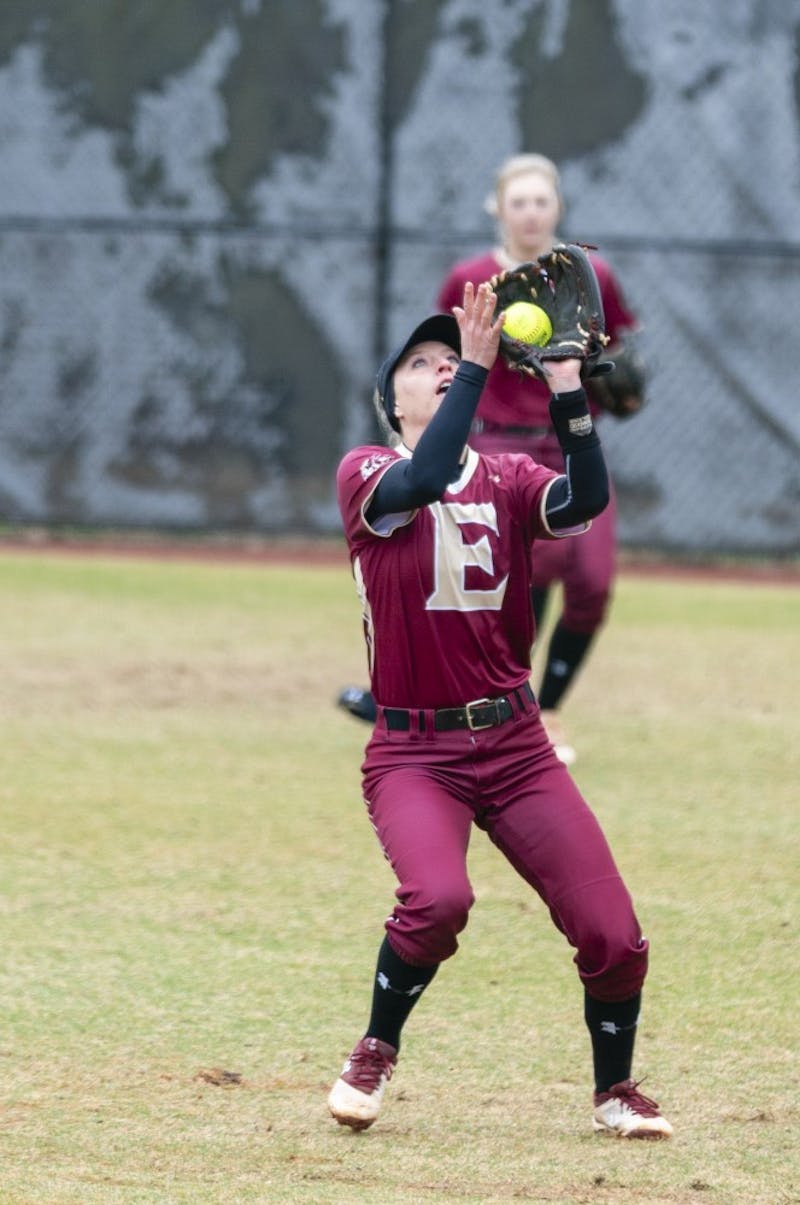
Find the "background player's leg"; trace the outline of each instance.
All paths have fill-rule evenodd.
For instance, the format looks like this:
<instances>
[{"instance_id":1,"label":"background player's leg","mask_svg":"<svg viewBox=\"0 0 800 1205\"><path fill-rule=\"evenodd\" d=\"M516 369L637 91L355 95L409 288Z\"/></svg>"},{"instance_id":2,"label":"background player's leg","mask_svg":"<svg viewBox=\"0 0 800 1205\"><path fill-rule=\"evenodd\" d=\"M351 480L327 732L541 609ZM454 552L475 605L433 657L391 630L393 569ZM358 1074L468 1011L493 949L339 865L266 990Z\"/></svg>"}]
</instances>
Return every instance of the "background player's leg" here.
<instances>
[{"instance_id":1,"label":"background player's leg","mask_svg":"<svg viewBox=\"0 0 800 1205\"><path fill-rule=\"evenodd\" d=\"M545 711L554 710L558 708L572 681L587 653L596 633L596 629L588 633L572 631L565 626L563 619L559 619L548 643L547 657L540 687L537 696L541 708Z\"/></svg>"},{"instance_id":2,"label":"background player's leg","mask_svg":"<svg viewBox=\"0 0 800 1205\"><path fill-rule=\"evenodd\" d=\"M592 640L605 620L611 596L615 570L616 504L613 493L607 508L592 521L592 526L587 532L568 541L569 548L563 574L563 608L555 629L556 641L554 657L567 663L566 672L556 673L548 687L547 702L555 705L559 704L584 659Z\"/></svg>"},{"instance_id":3,"label":"background player's leg","mask_svg":"<svg viewBox=\"0 0 800 1205\"><path fill-rule=\"evenodd\" d=\"M539 633L543 625L549 597L549 586L539 586L533 585L530 590L531 605L533 613L536 633Z\"/></svg>"},{"instance_id":4,"label":"background player's leg","mask_svg":"<svg viewBox=\"0 0 800 1205\"><path fill-rule=\"evenodd\" d=\"M559 757L569 766L575 759L575 750L568 741L558 713L569 690L584 663L595 638L605 619L612 588L615 566L615 503L613 495L606 510L594 519L590 531L564 542L567 546L561 579L563 587L563 610L551 634L543 675L537 694L542 712L542 720Z\"/></svg>"}]
</instances>

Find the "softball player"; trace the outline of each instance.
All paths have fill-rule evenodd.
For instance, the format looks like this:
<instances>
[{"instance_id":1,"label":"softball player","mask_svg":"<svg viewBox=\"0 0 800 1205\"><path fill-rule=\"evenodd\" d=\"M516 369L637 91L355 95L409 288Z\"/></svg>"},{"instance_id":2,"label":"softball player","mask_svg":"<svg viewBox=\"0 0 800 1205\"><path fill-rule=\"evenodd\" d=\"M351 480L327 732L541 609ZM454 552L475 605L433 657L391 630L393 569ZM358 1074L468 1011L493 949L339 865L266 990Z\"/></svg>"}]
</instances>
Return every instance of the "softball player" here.
<instances>
[{"instance_id":1,"label":"softball player","mask_svg":"<svg viewBox=\"0 0 800 1205\"><path fill-rule=\"evenodd\" d=\"M531 593L536 631L542 623L550 588L560 582L563 589L563 608L550 637L537 696L546 728L560 758L571 765L576 756L557 713L606 616L615 574L616 506L612 489L609 505L596 517L586 537L577 541L552 541L546 549L538 545L532 568ZM531 261L552 248L563 210L558 169L542 155L519 155L504 162L497 175L495 191L486 204L498 221L500 244L483 255L455 264L442 285L437 300L440 310L448 313L460 302L466 281L487 281L503 269ZM548 412L549 392L543 382L531 381L498 360L489 374L470 433L470 445L482 453L524 452L540 463L560 471L562 453ZM591 255L605 312L605 327L613 348L637 323L609 266L599 256ZM338 703L356 717L374 721L374 703L368 691L350 686L341 693ZM589 384L589 411L595 416L599 409L593 400ZM632 413L640 400L632 396L629 407Z\"/></svg>"},{"instance_id":2,"label":"softball player","mask_svg":"<svg viewBox=\"0 0 800 1205\"><path fill-rule=\"evenodd\" d=\"M467 285L454 317L439 314L423 322L379 370L375 400L402 441L396 447L362 446L345 455L337 475L339 503L362 607L377 717L363 763L363 789L370 819L399 882L378 957L369 1023L329 1094L329 1109L338 1122L360 1130L374 1123L397 1060L402 1026L443 961L454 954L474 899L465 865L471 825L482 828L521 876L538 892L575 954L594 1056L594 1129L629 1137L666 1137L672 1128L631 1077L633 1046L649 952L629 896L597 821L551 746L529 683L533 621L530 604L532 544L577 540L608 502L608 481L602 452L589 415L578 360L548 363L552 421L564 458L559 472L524 455L485 456L465 447L482 389L496 359L502 318L493 320L495 298L488 284Z\"/></svg>"}]
</instances>

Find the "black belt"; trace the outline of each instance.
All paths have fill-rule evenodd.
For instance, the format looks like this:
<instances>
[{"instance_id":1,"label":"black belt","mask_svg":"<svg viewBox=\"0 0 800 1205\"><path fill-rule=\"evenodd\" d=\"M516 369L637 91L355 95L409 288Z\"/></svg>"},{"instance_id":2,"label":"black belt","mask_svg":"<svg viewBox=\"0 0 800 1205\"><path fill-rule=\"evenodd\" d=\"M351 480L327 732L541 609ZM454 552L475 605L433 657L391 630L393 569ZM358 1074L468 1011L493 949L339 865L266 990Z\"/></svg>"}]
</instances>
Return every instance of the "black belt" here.
<instances>
[{"instance_id":1,"label":"black belt","mask_svg":"<svg viewBox=\"0 0 800 1205\"><path fill-rule=\"evenodd\" d=\"M515 435L533 438L556 434L551 426L529 426L507 425L496 423L478 418L474 420L471 426L471 430L473 434L492 433Z\"/></svg>"},{"instance_id":2,"label":"black belt","mask_svg":"<svg viewBox=\"0 0 800 1205\"><path fill-rule=\"evenodd\" d=\"M513 718L515 712L509 695L492 699L478 699L458 708L439 709L433 712L434 731L447 731L460 729L479 730L499 725ZM381 709L387 729L394 731L410 731L412 710L385 707ZM525 702L534 703L534 693L527 683L512 692L520 712L525 712ZM425 732L425 710L419 710L419 731Z\"/></svg>"}]
</instances>

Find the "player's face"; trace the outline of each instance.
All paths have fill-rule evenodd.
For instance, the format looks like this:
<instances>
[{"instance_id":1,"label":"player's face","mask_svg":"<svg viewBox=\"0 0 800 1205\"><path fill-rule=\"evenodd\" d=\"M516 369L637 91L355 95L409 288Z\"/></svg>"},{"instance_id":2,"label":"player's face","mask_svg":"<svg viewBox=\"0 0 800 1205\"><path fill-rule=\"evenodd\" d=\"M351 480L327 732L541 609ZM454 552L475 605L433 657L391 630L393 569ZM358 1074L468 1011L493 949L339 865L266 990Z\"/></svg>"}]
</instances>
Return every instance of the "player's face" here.
<instances>
[{"instance_id":1,"label":"player's face","mask_svg":"<svg viewBox=\"0 0 800 1205\"><path fill-rule=\"evenodd\" d=\"M532 258L550 249L560 217L560 204L558 195L552 181L539 172L533 171L514 177L507 183L499 203L498 217L505 236L507 246L526 258Z\"/></svg>"},{"instance_id":2,"label":"player's face","mask_svg":"<svg viewBox=\"0 0 800 1205\"><path fill-rule=\"evenodd\" d=\"M430 341L418 344L410 350L397 366L393 378L396 415L401 423L404 440L408 446L413 446L439 406L452 381L459 363L459 357L453 349L441 342Z\"/></svg>"}]
</instances>

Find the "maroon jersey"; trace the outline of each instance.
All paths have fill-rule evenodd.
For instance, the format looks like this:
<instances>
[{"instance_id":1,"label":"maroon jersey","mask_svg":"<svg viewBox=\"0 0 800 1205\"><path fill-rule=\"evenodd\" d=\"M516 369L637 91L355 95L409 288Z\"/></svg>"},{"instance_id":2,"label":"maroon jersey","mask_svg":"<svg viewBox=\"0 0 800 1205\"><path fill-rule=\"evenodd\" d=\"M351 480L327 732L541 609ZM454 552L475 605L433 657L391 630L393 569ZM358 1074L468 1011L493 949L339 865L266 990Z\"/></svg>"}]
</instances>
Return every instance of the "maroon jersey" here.
<instances>
[{"instance_id":1,"label":"maroon jersey","mask_svg":"<svg viewBox=\"0 0 800 1205\"><path fill-rule=\"evenodd\" d=\"M501 426L550 427L549 406L550 393L545 383L511 370L499 356L484 387L477 411L478 419ZM462 304L465 283L470 281L477 286L502 270L502 266L492 253L456 263L441 287L437 301L441 311L451 312L453 306ZM612 344L618 340L622 332L637 326L636 318L626 305L620 287L607 263L596 255L590 255L591 262L597 276L603 303L606 329ZM591 402L591 383L587 387L592 412L596 414L598 407Z\"/></svg>"},{"instance_id":2,"label":"maroon jersey","mask_svg":"<svg viewBox=\"0 0 800 1205\"><path fill-rule=\"evenodd\" d=\"M523 455L481 456L470 450L460 478L449 486L441 500L414 511L383 516L371 527L364 516L381 477L396 460L410 455L409 449L366 446L354 449L343 458L337 474L338 498L357 587L362 604L373 694L381 706L432 709L459 706L470 700L504 695L529 680L533 622L529 596L531 545L536 537L555 538L546 521L543 508L550 485L558 474Z\"/></svg>"}]
</instances>

